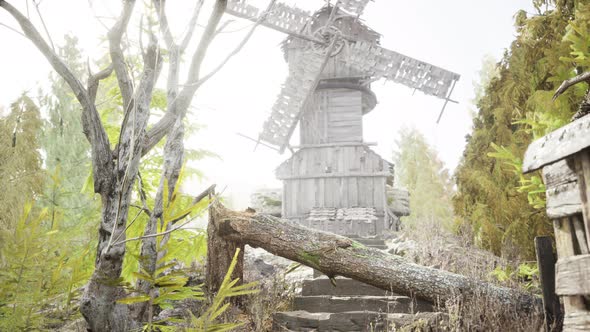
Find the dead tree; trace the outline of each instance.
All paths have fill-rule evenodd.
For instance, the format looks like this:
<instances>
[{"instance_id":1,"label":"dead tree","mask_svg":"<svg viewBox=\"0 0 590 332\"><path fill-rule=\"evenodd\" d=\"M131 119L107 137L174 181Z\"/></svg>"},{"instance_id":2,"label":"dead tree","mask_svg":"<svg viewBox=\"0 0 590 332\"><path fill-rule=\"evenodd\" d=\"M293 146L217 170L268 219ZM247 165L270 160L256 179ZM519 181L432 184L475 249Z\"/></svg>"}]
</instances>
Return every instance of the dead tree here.
<instances>
[{"instance_id":1,"label":"dead tree","mask_svg":"<svg viewBox=\"0 0 590 332\"><path fill-rule=\"evenodd\" d=\"M186 80L180 84L181 59L192 39L193 34L204 0L196 0L193 14L185 34L179 42L175 41L169 27L164 0L152 0L165 47L160 45L158 37L148 29L149 43L143 51L143 71L137 84L132 84L132 76L124 54L122 39L127 32L129 23L136 6L135 0L123 0L119 17L108 33L109 52L111 63L105 70L90 76L86 86L59 57L27 17L16 7L8 1L0 0L0 7L11 15L20 26L22 32L36 47L71 88L83 110L82 117L83 130L91 146L92 170L95 192L101 196L102 214L99 229L95 270L85 289L80 308L92 331L126 331L141 324L145 317L146 305L140 305L132 311L128 306L116 304L116 300L126 295L117 284L121 274L125 250L127 219L132 190L137 179L141 159L165 137L164 162L160 183L143 239L142 253L146 259L143 268L150 272L156 268L155 232L162 216L164 191L172 192L176 185L179 171L183 161L183 120L198 88L218 71L243 46L254 30L256 24L241 43L210 73L201 74L201 66L213 39L219 30L220 22L227 5L227 0L216 0L197 47L189 61ZM95 101L100 81L114 72L123 101L124 117L118 142L110 142L100 118ZM149 128L150 106L154 87L164 66L162 54L167 54L167 111L159 121Z\"/></svg>"},{"instance_id":2,"label":"dead tree","mask_svg":"<svg viewBox=\"0 0 590 332\"><path fill-rule=\"evenodd\" d=\"M541 311L542 302L539 297L513 289L501 287L449 272L430 268L410 263L401 257L385 253L379 250L366 247L356 241L337 235L314 230L270 216L251 213L242 213L230 211L217 203L211 212L217 235L228 241L262 248L271 253L292 260L321 271L329 277L344 276L399 294L412 296L435 303L444 305L446 301L460 297L466 302L479 297L496 301L518 312Z\"/></svg>"}]
</instances>

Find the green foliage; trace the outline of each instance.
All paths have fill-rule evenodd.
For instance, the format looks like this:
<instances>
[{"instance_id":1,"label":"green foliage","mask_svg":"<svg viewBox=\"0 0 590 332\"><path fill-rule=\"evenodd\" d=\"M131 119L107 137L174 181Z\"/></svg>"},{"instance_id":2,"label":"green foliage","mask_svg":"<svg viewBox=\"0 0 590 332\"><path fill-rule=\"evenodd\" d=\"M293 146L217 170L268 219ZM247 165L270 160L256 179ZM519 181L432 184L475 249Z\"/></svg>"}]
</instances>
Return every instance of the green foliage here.
<instances>
[{"instance_id":1,"label":"green foliage","mask_svg":"<svg viewBox=\"0 0 590 332\"><path fill-rule=\"evenodd\" d=\"M236 265L240 249L237 249L230 265L218 292L215 296L205 312L197 318L192 313L190 314L189 327L186 331L205 332L218 332L229 331L243 325L245 323L219 323L221 316L229 307L230 304L225 301L231 297L253 294L258 292L256 288L257 282L250 283L241 285L237 285L240 279L230 279Z\"/></svg>"},{"instance_id":2,"label":"green foliage","mask_svg":"<svg viewBox=\"0 0 590 332\"><path fill-rule=\"evenodd\" d=\"M521 157L531 141L567 123L582 100L586 87L577 85L553 102L552 97L555 90L563 81L576 75L576 70L588 70L588 61L590 33L587 22L590 17L590 5L569 0L550 1L539 0L534 2L539 14L529 16L523 11L516 16L517 37L502 59L492 71L489 67L483 76L483 92L478 93L476 103L479 110L473 121L473 133L467 137L467 145L461 163L456 171L457 193L453 200L457 223L461 229L468 229L475 243L504 257L529 259L534 257L533 240L535 236L552 234L551 224L543 212L545 189L539 174L524 176L521 171Z\"/></svg>"},{"instance_id":3,"label":"green foliage","mask_svg":"<svg viewBox=\"0 0 590 332\"><path fill-rule=\"evenodd\" d=\"M92 271L93 259L90 246L77 246L77 250L73 250L71 245L67 240L72 238L71 231L56 220L51 220L49 209L45 208L37 215L33 214L33 204L27 203L21 216L12 230L4 232L7 240L0 245L0 252L5 258L5 262L0 265L0 330L7 331L48 329L55 324L77 315L76 308L79 289L86 281Z\"/></svg>"},{"instance_id":4,"label":"green foliage","mask_svg":"<svg viewBox=\"0 0 590 332\"><path fill-rule=\"evenodd\" d=\"M47 93L40 91L39 103L44 115L43 121L38 109L30 98L24 95L12 105L12 110L8 117L0 120L0 155L10 158L0 158L0 173L10 175L0 178L0 223L9 226L0 228L0 298L0 331L52 329L66 320L77 316L77 305L80 288L88 279L93 269L96 241L93 235L100 211L97 200L92 195L80 194L90 167L89 146L82 132L80 107L64 81L56 76L50 76L51 88ZM58 49L60 55L82 78L85 68L78 51L76 38L66 37L66 45Z\"/></svg>"},{"instance_id":5,"label":"green foliage","mask_svg":"<svg viewBox=\"0 0 590 332\"><path fill-rule=\"evenodd\" d=\"M488 156L503 162L515 175L519 177L519 181L520 185L516 187L518 192L527 194L528 203L536 209L540 209L544 208L546 204L545 195L546 188L539 175L524 175L522 172L522 160L514 155L513 153L504 147L499 146L494 143L490 143L495 152L488 153Z\"/></svg>"},{"instance_id":6,"label":"green foliage","mask_svg":"<svg viewBox=\"0 0 590 332\"><path fill-rule=\"evenodd\" d=\"M46 115L40 137L41 146L44 152L44 165L49 174L43 195L39 197L40 205L50 208L51 215L59 212L65 214L61 220L68 225L90 224L95 226L99 218L99 201L93 192L83 191L88 175L91 171L90 146L84 134L80 119L82 110L71 90L62 78L58 74L53 74L49 77L51 84L50 89L40 97L40 105ZM64 46L57 48L60 56L76 75L84 80L86 69L82 56L78 48L78 38L66 35ZM88 232L79 235L87 235L88 240L92 235Z\"/></svg>"},{"instance_id":7,"label":"green foliage","mask_svg":"<svg viewBox=\"0 0 590 332\"><path fill-rule=\"evenodd\" d=\"M423 135L415 129L405 129L401 130L399 139L397 143L399 151L394 156L398 184L408 190L410 194L410 205L411 215L402 219L406 226L418 227L423 221L434 222L445 227L450 227L452 222L451 197L453 190L448 171L443 167L443 163L439 160L435 150L427 143Z\"/></svg>"},{"instance_id":8,"label":"green foliage","mask_svg":"<svg viewBox=\"0 0 590 332\"><path fill-rule=\"evenodd\" d=\"M536 263L522 263L515 268L508 266L504 268L500 267L496 267L491 273L490 271L490 276L503 283L513 281L517 282L522 285L526 289L530 291L534 290L538 290L540 287L539 271L538 267Z\"/></svg>"},{"instance_id":9,"label":"green foliage","mask_svg":"<svg viewBox=\"0 0 590 332\"><path fill-rule=\"evenodd\" d=\"M11 104L10 111L7 117L0 119L0 230L9 230L13 228L17 220L19 220L22 209L26 202L34 199L43 192L45 174L42 168L42 162L38 134L42 128L42 124L39 109L27 95L23 94L18 100ZM0 244L5 240L0 235ZM3 261L2 256L0 256L0 263Z\"/></svg>"},{"instance_id":10,"label":"green foliage","mask_svg":"<svg viewBox=\"0 0 590 332\"><path fill-rule=\"evenodd\" d=\"M157 236L157 248L165 253L164 260L169 261L174 260L186 267L195 262L203 263L206 257L207 241L207 234L202 230L187 230L181 229L170 233L165 243L166 248L159 248L163 236ZM180 173L178 183L169 199L166 189L164 195L162 222L157 224L157 233L164 233L171 222L187 222L183 219L193 219L201 215L206 209L209 203L209 199L203 199L195 205L192 201L192 197L180 193L180 189L187 175L183 168ZM137 278L135 272L139 270L141 257L140 255L141 241L131 241L126 244L126 254L124 262L122 276L125 281L129 283L135 282ZM129 224L126 234L127 238L137 238L144 235L145 226L149 219L148 215L138 208L129 211ZM153 206L153 200L146 196L147 206ZM138 197L135 206L142 206L142 201ZM167 182L163 185L167 188Z\"/></svg>"},{"instance_id":11,"label":"green foliage","mask_svg":"<svg viewBox=\"0 0 590 332\"><path fill-rule=\"evenodd\" d=\"M174 270L177 264L168 262L162 258L158 263L160 267L150 274L144 270L134 273L138 279L147 282L150 286L150 291L146 293L141 293L119 300L118 303L129 304L147 302L152 306L157 306L162 309L173 308L175 302L189 299L203 301L204 295L200 286L186 286L188 278L181 270ZM256 282L238 285L239 279L230 279L237 263L239 249L237 249L219 290L203 313L197 317L189 311L190 316L187 331L210 332L219 332L232 330L244 324L242 323L231 323L221 322L223 313L229 308L230 304L227 299L234 297L258 293ZM169 324L181 322L178 318L169 318L156 321L152 321L151 315L148 322L144 326L143 331L176 331L175 327Z\"/></svg>"}]
</instances>

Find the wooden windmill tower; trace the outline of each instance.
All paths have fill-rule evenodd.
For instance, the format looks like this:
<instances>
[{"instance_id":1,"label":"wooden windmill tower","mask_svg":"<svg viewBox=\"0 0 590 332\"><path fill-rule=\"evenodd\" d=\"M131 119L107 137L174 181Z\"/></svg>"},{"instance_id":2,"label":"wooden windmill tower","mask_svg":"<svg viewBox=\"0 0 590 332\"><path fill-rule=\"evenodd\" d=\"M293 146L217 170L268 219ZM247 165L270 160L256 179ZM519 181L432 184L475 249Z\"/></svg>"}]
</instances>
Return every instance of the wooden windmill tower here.
<instances>
[{"instance_id":1,"label":"wooden windmill tower","mask_svg":"<svg viewBox=\"0 0 590 332\"><path fill-rule=\"evenodd\" d=\"M369 0L339 0L313 14L272 1L269 11L263 13L243 0L229 0L226 12L230 14L251 20L289 35L284 45L285 57L289 66L289 75L259 136L259 140L276 147L282 153L286 148L297 149L293 156L278 167L276 176L283 181L282 216L320 229L346 235L372 236L391 226L397 218L391 209L393 177L393 166L373 151L363 141L362 116L376 107L376 97L370 89L370 82L384 78L445 100L446 104L459 75L379 46L379 35L358 20ZM300 146L290 147L289 141L299 122L300 126ZM399 215L408 211L396 211Z\"/></svg>"}]
</instances>

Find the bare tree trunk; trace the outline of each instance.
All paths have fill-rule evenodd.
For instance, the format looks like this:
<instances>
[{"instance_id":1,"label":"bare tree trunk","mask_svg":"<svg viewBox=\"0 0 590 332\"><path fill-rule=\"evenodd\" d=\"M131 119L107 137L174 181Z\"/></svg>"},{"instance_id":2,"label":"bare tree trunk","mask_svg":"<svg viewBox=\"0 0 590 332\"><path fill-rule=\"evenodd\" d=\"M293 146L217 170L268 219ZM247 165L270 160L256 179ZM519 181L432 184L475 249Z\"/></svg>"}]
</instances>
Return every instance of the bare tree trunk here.
<instances>
[{"instance_id":1,"label":"bare tree trunk","mask_svg":"<svg viewBox=\"0 0 590 332\"><path fill-rule=\"evenodd\" d=\"M425 267L408 262L401 257L388 254L376 249L368 248L348 238L307 228L276 218L264 215L233 212L216 203L214 217L209 223L214 225L215 234L228 241L262 248L272 253L314 268L331 277L338 275L351 278L396 293L411 296L443 305L449 300L453 300L459 297L466 301L479 297L496 301L517 311L528 312L541 309L541 299L530 294L480 281L445 271Z\"/></svg>"},{"instance_id":2,"label":"bare tree trunk","mask_svg":"<svg viewBox=\"0 0 590 332\"><path fill-rule=\"evenodd\" d=\"M238 256L238 261L231 277L233 279L240 278L240 284L243 280L243 268L244 246L240 241L229 241L225 240L224 235L217 222L221 216L218 209L211 207L209 210L209 220L207 229L208 233L207 252L206 283L208 290L211 295L218 291L237 249L241 249ZM235 297L231 299L235 304L239 303L239 297Z\"/></svg>"}]
</instances>

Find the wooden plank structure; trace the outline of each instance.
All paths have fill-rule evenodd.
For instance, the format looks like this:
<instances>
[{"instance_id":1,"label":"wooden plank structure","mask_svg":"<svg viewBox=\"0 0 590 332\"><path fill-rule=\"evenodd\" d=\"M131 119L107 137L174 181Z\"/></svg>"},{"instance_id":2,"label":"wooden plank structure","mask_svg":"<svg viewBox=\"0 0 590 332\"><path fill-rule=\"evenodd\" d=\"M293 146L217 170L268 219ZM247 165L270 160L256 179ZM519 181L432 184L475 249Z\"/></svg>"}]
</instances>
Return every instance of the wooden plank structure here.
<instances>
[{"instance_id":1,"label":"wooden plank structure","mask_svg":"<svg viewBox=\"0 0 590 332\"><path fill-rule=\"evenodd\" d=\"M556 293L563 301L565 312L563 326L564 331L590 331L590 254L589 250L590 206L588 200L590 189L590 117L585 116L557 130L534 142L528 148L523 163L523 171L526 173L541 169L546 186L547 206L547 214L553 220L558 258L556 269Z\"/></svg>"}]
</instances>

